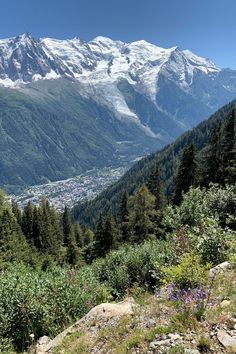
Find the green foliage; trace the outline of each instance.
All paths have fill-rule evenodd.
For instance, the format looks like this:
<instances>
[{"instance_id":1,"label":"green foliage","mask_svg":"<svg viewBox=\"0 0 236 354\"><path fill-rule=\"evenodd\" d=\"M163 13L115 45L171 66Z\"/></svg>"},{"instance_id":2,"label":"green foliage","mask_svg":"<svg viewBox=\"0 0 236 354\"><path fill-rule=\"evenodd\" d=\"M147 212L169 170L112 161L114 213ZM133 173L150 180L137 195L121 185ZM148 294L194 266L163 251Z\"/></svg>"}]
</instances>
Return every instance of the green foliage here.
<instances>
[{"instance_id":1,"label":"green foliage","mask_svg":"<svg viewBox=\"0 0 236 354\"><path fill-rule=\"evenodd\" d=\"M195 147L192 143L191 145L184 148L181 160L178 169L176 177L174 179L174 187L173 202L175 205L179 205L181 203L182 199L182 194L187 192L192 185L193 185L196 180L197 167L196 158L196 152Z\"/></svg>"},{"instance_id":2,"label":"green foliage","mask_svg":"<svg viewBox=\"0 0 236 354\"><path fill-rule=\"evenodd\" d=\"M185 352L185 348L183 346L179 345L175 345L175 346L169 349L168 354L184 354Z\"/></svg>"},{"instance_id":3,"label":"green foliage","mask_svg":"<svg viewBox=\"0 0 236 354\"><path fill-rule=\"evenodd\" d=\"M168 206L165 211L163 219L163 225L168 231L175 230L180 225L186 225L193 226L201 224L202 220L205 218L211 217L218 221L220 226L224 227L227 226L234 228L236 223L235 219L236 201L236 187L232 185L232 186L221 187L216 184L211 186L208 190L199 188L191 188L187 193L183 195L183 199L181 205L176 207Z\"/></svg>"},{"instance_id":4,"label":"green foliage","mask_svg":"<svg viewBox=\"0 0 236 354\"><path fill-rule=\"evenodd\" d=\"M211 352L211 343L210 339L202 335L201 335L198 340L198 344L197 347L199 348L200 352L207 353L207 352Z\"/></svg>"},{"instance_id":5,"label":"green foliage","mask_svg":"<svg viewBox=\"0 0 236 354\"><path fill-rule=\"evenodd\" d=\"M193 241L193 245L195 250L201 257L201 261L205 264L210 263L214 265L221 263L227 259L228 253L228 239L232 238L233 234L228 231L228 232L219 227L217 223L214 219L210 218L205 218L200 226L195 228L190 232L189 237L192 237Z\"/></svg>"},{"instance_id":6,"label":"green foliage","mask_svg":"<svg viewBox=\"0 0 236 354\"><path fill-rule=\"evenodd\" d=\"M121 296L125 294L126 290L134 285L146 288L151 288L155 285L159 284L158 276L154 278L153 275L154 268L158 274L160 267L173 258L167 243L163 241L148 241L135 247L131 246L123 246L117 251L113 251L103 259L97 260L91 266L101 282L106 284L113 289L113 293L117 296Z\"/></svg>"},{"instance_id":7,"label":"green foliage","mask_svg":"<svg viewBox=\"0 0 236 354\"><path fill-rule=\"evenodd\" d=\"M12 340L15 346L21 350L30 344L30 334L34 334L36 338L45 335L55 336L62 329L75 319L84 315L92 306L109 299L109 293L106 288L97 281L91 269L85 267L83 270L77 272L73 270L57 268L47 272L36 271L22 265L12 265L0 278L0 336L1 340L6 339Z\"/></svg>"},{"instance_id":8,"label":"green foliage","mask_svg":"<svg viewBox=\"0 0 236 354\"><path fill-rule=\"evenodd\" d=\"M190 253L188 253L181 256L178 264L170 266L165 266L161 269L163 276L163 283L167 284L174 283L177 288L182 289L192 289L204 284L207 282L209 265L205 266L201 264L201 260L200 256Z\"/></svg>"},{"instance_id":9,"label":"green foliage","mask_svg":"<svg viewBox=\"0 0 236 354\"><path fill-rule=\"evenodd\" d=\"M155 199L155 206L156 210L160 210L163 208L164 202L164 192L163 183L161 179L161 175L158 166L156 166L155 169L152 170L150 175L147 181L147 186L151 194L154 195Z\"/></svg>"},{"instance_id":10,"label":"green foliage","mask_svg":"<svg viewBox=\"0 0 236 354\"><path fill-rule=\"evenodd\" d=\"M122 196L120 206L120 213L119 218L120 224L121 238L123 242L128 242L130 238L129 216L128 201L128 195L127 191L125 191Z\"/></svg>"},{"instance_id":11,"label":"green foliage","mask_svg":"<svg viewBox=\"0 0 236 354\"><path fill-rule=\"evenodd\" d=\"M7 268L8 265L15 261L24 261L29 263L33 263L36 256L34 248L31 250L22 232L12 211L10 206L7 201L6 197L3 192L0 191L0 270Z\"/></svg>"},{"instance_id":12,"label":"green foliage","mask_svg":"<svg viewBox=\"0 0 236 354\"><path fill-rule=\"evenodd\" d=\"M155 220L157 216L157 213L155 209L155 197L150 193L145 185L142 185L137 191L130 201L131 206L129 216L129 223L131 234L130 241L137 243L141 243L148 239L154 239L156 235L156 227Z\"/></svg>"}]
</instances>

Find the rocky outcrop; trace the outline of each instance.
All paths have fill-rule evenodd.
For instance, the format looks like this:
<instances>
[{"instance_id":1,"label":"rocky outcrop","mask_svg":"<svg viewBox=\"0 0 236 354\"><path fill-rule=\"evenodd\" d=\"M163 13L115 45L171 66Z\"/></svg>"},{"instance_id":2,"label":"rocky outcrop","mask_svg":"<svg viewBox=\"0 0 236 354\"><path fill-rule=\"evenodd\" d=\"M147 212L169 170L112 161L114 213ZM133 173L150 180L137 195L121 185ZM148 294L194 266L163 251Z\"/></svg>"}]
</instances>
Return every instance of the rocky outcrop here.
<instances>
[{"instance_id":1,"label":"rocky outcrop","mask_svg":"<svg viewBox=\"0 0 236 354\"><path fill-rule=\"evenodd\" d=\"M50 353L52 349L58 347L66 336L74 332L79 330L80 328L90 324L93 321L97 321L101 322L113 318L119 318L126 315L132 315L134 312L137 305L133 298L127 298L126 300L118 303L103 303L91 309L88 314L87 314L82 318L74 324L62 332L58 335L52 340L45 336L41 337L37 343L37 347L36 354L43 354Z\"/></svg>"}]
</instances>

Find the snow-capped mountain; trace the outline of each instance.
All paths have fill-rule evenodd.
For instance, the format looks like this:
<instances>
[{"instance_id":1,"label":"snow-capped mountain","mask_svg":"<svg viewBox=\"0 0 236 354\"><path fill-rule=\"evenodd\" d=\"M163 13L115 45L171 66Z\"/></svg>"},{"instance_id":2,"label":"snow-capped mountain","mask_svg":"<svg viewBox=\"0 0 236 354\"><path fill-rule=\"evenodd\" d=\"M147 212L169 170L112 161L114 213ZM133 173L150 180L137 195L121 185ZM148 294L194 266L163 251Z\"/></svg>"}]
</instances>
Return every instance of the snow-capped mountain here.
<instances>
[{"instance_id":1,"label":"snow-capped mountain","mask_svg":"<svg viewBox=\"0 0 236 354\"><path fill-rule=\"evenodd\" d=\"M158 112L161 119L174 120L181 128L186 129L194 125L213 111L236 96L236 72L229 69L220 69L209 60L198 56L187 50L181 50L177 47L167 49L161 48L142 40L131 43L116 41L103 37L98 37L89 42L85 42L80 39L62 40L47 38L36 40L28 32L17 37L4 40L0 40L0 85L17 88L23 85L40 80L47 80L65 78L78 81L81 86L81 94L86 97L91 97L100 104L105 105L114 112L119 119L128 118L137 123L148 135L160 137L163 132L163 127L158 125ZM145 101L145 105L149 104L155 112L155 119L151 112L141 112L139 106L141 95ZM191 118L189 109L191 106Z\"/></svg>"},{"instance_id":2,"label":"snow-capped mountain","mask_svg":"<svg viewBox=\"0 0 236 354\"><path fill-rule=\"evenodd\" d=\"M129 164L137 158L155 151L172 141L184 131L196 125L220 107L236 97L236 71L228 69L220 69L209 60L200 57L187 50L182 50L176 47L166 49L158 47L143 40L129 43L98 37L89 42L85 42L80 39L60 40L48 38L34 39L28 32L15 38L0 40L0 173L0 186L11 192L26 185L38 184L72 177L95 167L117 166Z\"/></svg>"}]
</instances>

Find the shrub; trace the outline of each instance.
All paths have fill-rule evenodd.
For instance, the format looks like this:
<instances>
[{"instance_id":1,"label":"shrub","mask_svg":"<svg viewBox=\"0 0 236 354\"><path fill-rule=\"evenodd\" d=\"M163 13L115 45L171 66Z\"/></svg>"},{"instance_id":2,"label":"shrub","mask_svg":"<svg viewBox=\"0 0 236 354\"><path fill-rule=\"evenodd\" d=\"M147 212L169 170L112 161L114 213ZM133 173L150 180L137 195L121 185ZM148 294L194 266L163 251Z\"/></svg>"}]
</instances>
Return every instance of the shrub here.
<instances>
[{"instance_id":1,"label":"shrub","mask_svg":"<svg viewBox=\"0 0 236 354\"><path fill-rule=\"evenodd\" d=\"M35 271L23 265L13 265L8 270L1 273L0 280L0 339L8 338L20 351L30 344L30 340L29 335L33 333L36 339L43 335L55 335L72 321L86 313L93 306L109 298L109 293L105 286L99 283L90 269L86 267L77 272L67 269L56 268L49 272Z\"/></svg>"},{"instance_id":2,"label":"shrub","mask_svg":"<svg viewBox=\"0 0 236 354\"><path fill-rule=\"evenodd\" d=\"M170 246L167 242L158 240L154 241L147 241L141 245L137 245L134 247L131 245L123 247L116 251L109 254L103 259L96 261L92 266L100 282L105 282L107 286L112 288L114 296L120 296L124 295L126 290L134 285L139 286L146 289L151 288L159 282L159 270L165 263L169 263L173 256L171 252ZM153 278L153 273L154 269L157 277Z\"/></svg>"},{"instance_id":3,"label":"shrub","mask_svg":"<svg viewBox=\"0 0 236 354\"><path fill-rule=\"evenodd\" d=\"M193 241L194 247L196 251L201 257L201 259L204 264L211 263L214 265L221 263L227 259L228 243L228 239L232 238L232 234L224 230L218 226L214 219L210 218L205 218L202 222L200 226L192 229L190 237L192 237Z\"/></svg>"},{"instance_id":4,"label":"shrub","mask_svg":"<svg viewBox=\"0 0 236 354\"><path fill-rule=\"evenodd\" d=\"M196 288L206 283L208 278L208 270L209 266L205 266L201 264L201 257L192 253L186 253L181 256L178 264L171 266L164 266L162 269L163 279L163 283L166 284L174 283L178 289L191 289Z\"/></svg>"},{"instance_id":5,"label":"shrub","mask_svg":"<svg viewBox=\"0 0 236 354\"><path fill-rule=\"evenodd\" d=\"M197 346L201 353L202 352L204 353L211 352L211 343L210 339L202 335L201 335L198 340L198 344Z\"/></svg>"},{"instance_id":6,"label":"shrub","mask_svg":"<svg viewBox=\"0 0 236 354\"><path fill-rule=\"evenodd\" d=\"M204 189L191 187L187 193L183 195L183 199L180 206L168 206L164 212L163 221L164 228L168 231L172 231L177 229L179 225L184 225L195 226L200 224L202 220L207 217L211 217L215 219L221 227L229 227L232 229L236 229L236 217L235 213L236 207L236 186L219 187L219 185L212 185L208 190Z\"/></svg>"}]
</instances>

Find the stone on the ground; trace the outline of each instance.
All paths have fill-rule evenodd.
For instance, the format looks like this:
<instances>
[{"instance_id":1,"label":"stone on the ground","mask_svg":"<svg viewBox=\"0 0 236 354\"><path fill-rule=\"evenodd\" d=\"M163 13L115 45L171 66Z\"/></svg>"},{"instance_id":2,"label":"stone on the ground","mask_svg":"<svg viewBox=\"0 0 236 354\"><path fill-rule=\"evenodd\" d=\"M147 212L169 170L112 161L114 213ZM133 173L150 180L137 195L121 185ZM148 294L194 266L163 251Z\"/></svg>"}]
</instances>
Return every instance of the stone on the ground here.
<instances>
[{"instance_id":1,"label":"stone on the ground","mask_svg":"<svg viewBox=\"0 0 236 354\"><path fill-rule=\"evenodd\" d=\"M209 275L210 277L214 277L216 275L220 273L222 273L226 270L230 268L230 263L226 261L226 262L221 263L214 267L209 270Z\"/></svg>"},{"instance_id":2,"label":"stone on the ground","mask_svg":"<svg viewBox=\"0 0 236 354\"><path fill-rule=\"evenodd\" d=\"M224 300L220 303L220 307L223 309L226 308L230 306L231 302L230 300Z\"/></svg>"},{"instance_id":3,"label":"stone on the ground","mask_svg":"<svg viewBox=\"0 0 236 354\"><path fill-rule=\"evenodd\" d=\"M224 346L225 350L229 353L236 353L236 337L233 337L228 334L225 330L219 330L217 334L217 337L220 343Z\"/></svg>"}]
</instances>

